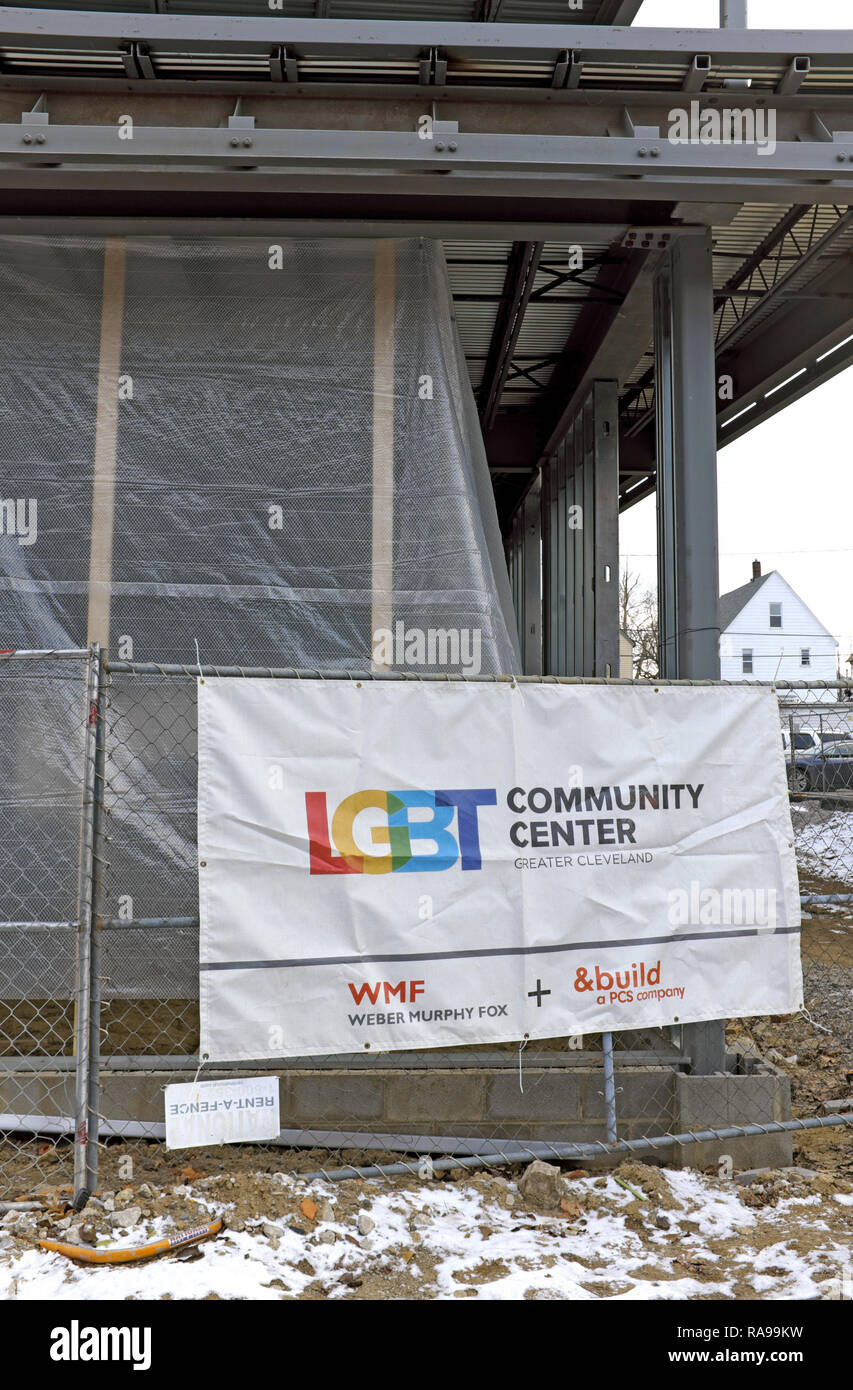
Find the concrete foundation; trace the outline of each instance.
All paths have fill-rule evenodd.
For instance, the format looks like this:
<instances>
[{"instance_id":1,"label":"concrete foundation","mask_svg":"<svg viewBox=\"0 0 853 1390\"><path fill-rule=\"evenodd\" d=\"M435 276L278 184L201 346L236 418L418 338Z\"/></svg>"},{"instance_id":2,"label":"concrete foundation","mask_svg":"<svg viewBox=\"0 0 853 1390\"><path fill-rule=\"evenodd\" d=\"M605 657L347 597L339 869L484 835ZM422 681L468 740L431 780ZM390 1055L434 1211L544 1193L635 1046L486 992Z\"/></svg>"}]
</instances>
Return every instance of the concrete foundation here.
<instances>
[{"instance_id":1,"label":"concrete foundation","mask_svg":"<svg viewBox=\"0 0 853 1390\"><path fill-rule=\"evenodd\" d=\"M529 1140L560 1142L606 1141L602 1071L598 1066L524 1066L520 1086L518 1066L406 1068L377 1066L355 1070L295 1069L279 1070L282 1133L288 1140L355 1148L368 1137L386 1151L429 1150L433 1141L461 1139L510 1143ZM690 1076L668 1067L634 1066L616 1072L618 1136L625 1139L790 1119L790 1087L786 1078L773 1074ZM163 1090L167 1084L191 1080L186 1071L106 1071L102 1075L101 1113L115 1125L129 1120L138 1136L142 1124L153 1137L162 1137L164 1116ZM792 1161L792 1135L775 1134L673 1146L649 1154L649 1161L706 1168L730 1159L734 1169L785 1165ZM72 1073L16 1070L0 1080L0 1113L53 1117L74 1111ZM204 1080L233 1076L233 1071L204 1069ZM622 1158L603 1156L594 1165L605 1167Z\"/></svg>"}]
</instances>

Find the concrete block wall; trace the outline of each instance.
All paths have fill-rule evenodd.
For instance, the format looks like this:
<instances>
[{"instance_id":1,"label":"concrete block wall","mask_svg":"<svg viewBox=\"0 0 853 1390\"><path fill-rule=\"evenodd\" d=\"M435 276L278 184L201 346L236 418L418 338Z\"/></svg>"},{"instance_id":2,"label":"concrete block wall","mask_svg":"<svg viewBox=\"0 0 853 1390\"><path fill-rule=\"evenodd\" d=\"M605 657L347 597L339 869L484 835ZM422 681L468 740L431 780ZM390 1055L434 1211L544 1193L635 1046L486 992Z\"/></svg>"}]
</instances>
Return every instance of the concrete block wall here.
<instances>
[{"instance_id":1,"label":"concrete block wall","mask_svg":"<svg viewBox=\"0 0 853 1390\"><path fill-rule=\"evenodd\" d=\"M513 1141L606 1141L602 1073L598 1067L523 1067L520 1086L517 1064L510 1067L330 1070L279 1070L282 1130L345 1134L355 1148L360 1136L441 1136ZM790 1117L790 1086L786 1078L774 1074L689 1076L665 1067L641 1066L616 1070L618 1134L622 1139L782 1120ZM112 1120L163 1126L165 1085L190 1079L186 1072L105 1071L102 1076L101 1114ZM784 1134L675 1146L649 1154L649 1161L708 1168L729 1154L736 1169L791 1163L792 1136ZM71 1072L20 1072L0 1079L0 1112L52 1115L73 1114L74 1084ZM203 1079L210 1080L234 1074L222 1069L205 1069Z\"/></svg>"}]
</instances>

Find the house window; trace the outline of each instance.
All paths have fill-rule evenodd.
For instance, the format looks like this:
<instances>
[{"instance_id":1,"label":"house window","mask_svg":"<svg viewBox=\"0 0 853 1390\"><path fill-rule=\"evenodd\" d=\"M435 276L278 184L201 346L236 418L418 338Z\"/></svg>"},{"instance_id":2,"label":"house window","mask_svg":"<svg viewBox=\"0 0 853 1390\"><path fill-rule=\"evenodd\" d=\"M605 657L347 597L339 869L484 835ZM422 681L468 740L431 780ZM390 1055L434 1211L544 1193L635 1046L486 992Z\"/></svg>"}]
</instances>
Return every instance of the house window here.
<instances>
[{"instance_id":1,"label":"house window","mask_svg":"<svg viewBox=\"0 0 853 1390\"><path fill-rule=\"evenodd\" d=\"M753 653L752 649L742 649L742 674L753 674Z\"/></svg>"},{"instance_id":2,"label":"house window","mask_svg":"<svg viewBox=\"0 0 853 1390\"><path fill-rule=\"evenodd\" d=\"M801 651L801 666L806 667L811 665L810 657L810 648L803 648Z\"/></svg>"},{"instance_id":3,"label":"house window","mask_svg":"<svg viewBox=\"0 0 853 1390\"><path fill-rule=\"evenodd\" d=\"M769 605L769 624L770 628L782 629L782 606L781 602L771 602Z\"/></svg>"}]
</instances>

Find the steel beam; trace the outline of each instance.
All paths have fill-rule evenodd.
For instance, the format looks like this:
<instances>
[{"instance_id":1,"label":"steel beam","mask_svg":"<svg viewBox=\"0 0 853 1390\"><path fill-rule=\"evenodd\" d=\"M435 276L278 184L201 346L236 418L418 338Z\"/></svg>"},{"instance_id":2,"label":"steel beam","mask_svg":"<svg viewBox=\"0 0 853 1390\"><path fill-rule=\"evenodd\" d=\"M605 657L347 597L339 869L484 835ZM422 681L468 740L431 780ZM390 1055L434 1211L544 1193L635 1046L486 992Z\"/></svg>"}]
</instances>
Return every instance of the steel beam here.
<instances>
[{"instance_id":1,"label":"steel beam","mask_svg":"<svg viewBox=\"0 0 853 1390\"><path fill-rule=\"evenodd\" d=\"M596 25L626 26L631 25L637 17L642 4L642 0L602 0L596 16Z\"/></svg>"},{"instance_id":2,"label":"steel beam","mask_svg":"<svg viewBox=\"0 0 853 1390\"><path fill-rule=\"evenodd\" d=\"M659 244L653 251L623 251L618 253L607 277L608 286L619 293L617 302L582 313L564 348L565 367L555 372L551 385L551 394L559 403L549 422L549 435L541 452L541 463L557 448L561 438L596 379L614 379L621 384L634 368L648 345L651 333L653 273L662 248ZM668 246L672 233L666 231L655 241Z\"/></svg>"},{"instance_id":3,"label":"steel beam","mask_svg":"<svg viewBox=\"0 0 853 1390\"><path fill-rule=\"evenodd\" d=\"M281 169L414 173L452 175L454 192L461 174L494 175L536 185L543 178L559 178L561 196L566 197L566 177L592 181L597 196L610 180L636 179L631 196L671 198L680 181L679 197L696 196L694 181L729 194L723 201L741 201L751 188L765 188L783 200L789 187L813 180L807 202L845 201L853 186L853 132L846 131L834 141L779 141L772 158L763 157L756 146L745 144L673 144L667 140L605 135L529 135L505 131L493 134L462 132L448 142L421 139L416 131L256 127L239 133L226 127L134 126L133 140L119 140L115 126L46 124L35 132L20 124L0 123L0 161L26 169L30 175L80 163L105 169L158 167L213 168L229 172ZM618 197L626 197L624 182L618 187Z\"/></svg>"},{"instance_id":4,"label":"steel beam","mask_svg":"<svg viewBox=\"0 0 853 1390\"><path fill-rule=\"evenodd\" d=\"M313 218L286 217L275 218L261 217L204 217L204 234L211 237L257 238L272 237L341 237L363 239L426 237L431 239L480 242L494 239L496 234L527 240L549 239L571 243L619 240L628 228L625 224L568 222L530 223L513 221L496 226L495 222L437 220L429 217L406 220L369 220L343 217ZM94 236L107 237L127 234L129 227L129 217L78 216L74 217L0 216L0 236L41 235ZM132 217L133 235L178 237L199 236L199 217Z\"/></svg>"},{"instance_id":5,"label":"steel beam","mask_svg":"<svg viewBox=\"0 0 853 1390\"><path fill-rule=\"evenodd\" d=\"M813 281L803 296L789 300L754 333L740 341L732 350L719 354L717 371L731 375L735 383L735 399L718 414L719 446L729 443L841 371L853 359L853 309L850 298L850 286L853 275L853 255L848 253Z\"/></svg>"},{"instance_id":6,"label":"steel beam","mask_svg":"<svg viewBox=\"0 0 853 1390\"><path fill-rule=\"evenodd\" d=\"M745 434L786 407L807 394L853 364L853 317L846 322L847 333L838 345L834 344L815 357L812 351L807 360L798 358L788 364L782 380L759 393L755 402L738 410L719 423L718 448L722 447Z\"/></svg>"},{"instance_id":7,"label":"steel beam","mask_svg":"<svg viewBox=\"0 0 853 1390\"><path fill-rule=\"evenodd\" d=\"M493 422L512 361L512 356L523 322L526 307L532 291L544 241L514 243L507 267L501 302L495 321L481 388L481 420L484 433L489 430Z\"/></svg>"},{"instance_id":8,"label":"steel beam","mask_svg":"<svg viewBox=\"0 0 853 1390\"><path fill-rule=\"evenodd\" d=\"M146 43L150 53L209 54L221 51L268 56L269 46L285 45L297 55L366 57L372 50L381 60L408 59L417 64L424 48L441 48L449 57L556 61L566 49L567 25L388 20L294 19L272 13L262 17L77 12L66 10L31 10L7 7L0 10L0 47L122 52L128 43ZM585 62L628 62L655 67L668 60L687 65L696 53L708 51L708 29L625 27L570 25L572 47L583 51ZM836 69L853 58L852 30L753 30L728 28L712 32L715 63L741 64L755 59L787 69L792 54L802 54Z\"/></svg>"},{"instance_id":9,"label":"steel beam","mask_svg":"<svg viewBox=\"0 0 853 1390\"><path fill-rule=\"evenodd\" d=\"M641 180L601 179L582 176L520 180L472 176L436 179L401 174L381 178L335 171L331 174L247 171L181 167L167 169L62 167L37 169L4 167L0 160L0 183L4 224L49 215L51 231L91 217L111 223L116 234L132 234L138 222L200 218L204 224L225 219L275 219L277 209L287 207L290 227L337 220L341 236L359 220L413 228L412 235L425 235L424 226L457 225L463 236L469 223L489 224L488 239L527 239L531 230L556 235L566 224L579 224L586 213L591 223L627 218L640 222L645 204L660 223L673 199L686 188L685 182L647 185ZM850 190L798 185L786 190L755 184L749 200L774 205L789 198L848 203ZM729 193L735 207L742 200L733 183Z\"/></svg>"}]
</instances>

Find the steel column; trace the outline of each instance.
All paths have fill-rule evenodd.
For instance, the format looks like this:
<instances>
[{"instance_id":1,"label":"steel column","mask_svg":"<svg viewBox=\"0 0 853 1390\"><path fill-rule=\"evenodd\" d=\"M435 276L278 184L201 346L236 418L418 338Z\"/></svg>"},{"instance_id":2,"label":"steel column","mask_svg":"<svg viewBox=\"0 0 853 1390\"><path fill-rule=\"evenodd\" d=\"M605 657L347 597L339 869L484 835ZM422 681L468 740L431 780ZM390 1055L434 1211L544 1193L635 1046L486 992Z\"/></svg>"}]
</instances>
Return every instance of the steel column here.
<instances>
[{"instance_id":1,"label":"steel column","mask_svg":"<svg viewBox=\"0 0 853 1390\"><path fill-rule=\"evenodd\" d=\"M719 679L719 649L715 378L710 234L673 245L657 277L655 300L655 344L657 399L658 543L661 676Z\"/></svg>"},{"instance_id":2,"label":"steel column","mask_svg":"<svg viewBox=\"0 0 853 1390\"><path fill-rule=\"evenodd\" d=\"M523 514L515 514L508 546L508 563L516 624L520 647L523 653L524 645L524 618L523 614L524 602L523 547Z\"/></svg>"},{"instance_id":3,"label":"steel column","mask_svg":"<svg viewBox=\"0 0 853 1390\"><path fill-rule=\"evenodd\" d=\"M559 636L559 665L554 669L566 675L574 673L574 651L573 616L575 609L575 594L574 561L576 533L568 528L573 502L575 481L574 474L574 434L571 428L559 447L557 457L557 474L559 485L559 606L558 610Z\"/></svg>"},{"instance_id":4,"label":"steel column","mask_svg":"<svg viewBox=\"0 0 853 1390\"><path fill-rule=\"evenodd\" d=\"M584 533L582 527L571 528L573 565L571 618L573 638L570 673L574 675L586 675L584 664L583 617L584 581ZM570 442L572 461L573 506L583 509L585 469L584 450L584 413L582 407L575 419ZM585 519L582 511L574 514L575 522L580 516L581 522Z\"/></svg>"},{"instance_id":5,"label":"steel column","mask_svg":"<svg viewBox=\"0 0 853 1390\"><path fill-rule=\"evenodd\" d=\"M720 28L746 29L748 24L747 15L747 8L748 0L720 0Z\"/></svg>"},{"instance_id":6,"label":"steel column","mask_svg":"<svg viewBox=\"0 0 853 1390\"><path fill-rule=\"evenodd\" d=\"M715 374L711 233L672 246L659 271L655 288L655 329L659 604L661 676L665 678L719 679L719 632ZM715 1021L687 1026L683 1044L693 1057L693 1071L701 1075L725 1070L725 1023Z\"/></svg>"},{"instance_id":7,"label":"steel column","mask_svg":"<svg viewBox=\"0 0 853 1390\"><path fill-rule=\"evenodd\" d=\"M554 497L553 474L551 468L542 468L542 483L539 490L539 502L542 507L542 572L542 671L553 670L554 645L556 645L557 630L553 596L554 572L557 563L553 553L557 543L556 520L554 513Z\"/></svg>"},{"instance_id":8,"label":"steel column","mask_svg":"<svg viewBox=\"0 0 853 1390\"><path fill-rule=\"evenodd\" d=\"M618 593L619 571L618 548L619 470L618 405L618 383L599 381L594 386L595 487L593 524L594 528L594 581L595 596L594 669L595 676L619 676L619 612Z\"/></svg>"},{"instance_id":9,"label":"steel column","mask_svg":"<svg viewBox=\"0 0 853 1390\"><path fill-rule=\"evenodd\" d=\"M582 600L580 606L582 626L582 674L598 674L595 669L596 596L595 589L595 512L597 463L596 448L595 403L591 395L585 403L582 416L583 483L581 504L583 525L581 530L583 559L582 568Z\"/></svg>"},{"instance_id":10,"label":"steel column","mask_svg":"<svg viewBox=\"0 0 853 1390\"><path fill-rule=\"evenodd\" d=\"M544 624L547 636L544 648L545 672L556 676L618 676L618 403L616 382L596 382L555 451L542 467L542 509L547 512L547 543L543 560Z\"/></svg>"},{"instance_id":11,"label":"steel column","mask_svg":"<svg viewBox=\"0 0 853 1390\"><path fill-rule=\"evenodd\" d=\"M654 291L654 316L656 467L658 586L658 638L660 674L664 677L673 676L677 668L676 640L676 601L675 556L676 550L673 448L673 354L671 298L671 259L667 258L655 280Z\"/></svg>"},{"instance_id":12,"label":"steel column","mask_svg":"<svg viewBox=\"0 0 853 1390\"><path fill-rule=\"evenodd\" d=\"M538 480L526 495L524 504L522 545L523 549L522 618L521 627L522 663L524 673L528 675L542 674L542 599L541 576L541 514L540 481Z\"/></svg>"}]
</instances>

